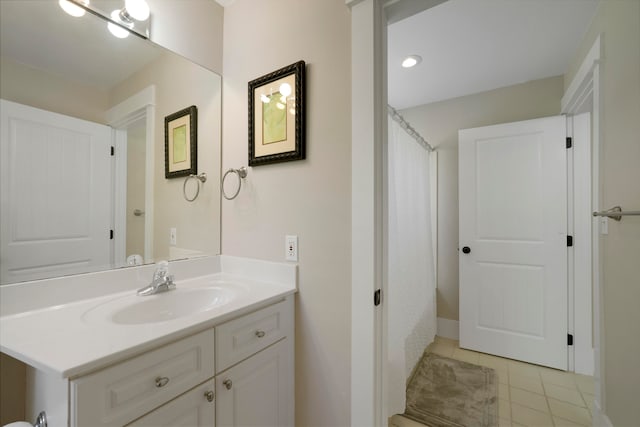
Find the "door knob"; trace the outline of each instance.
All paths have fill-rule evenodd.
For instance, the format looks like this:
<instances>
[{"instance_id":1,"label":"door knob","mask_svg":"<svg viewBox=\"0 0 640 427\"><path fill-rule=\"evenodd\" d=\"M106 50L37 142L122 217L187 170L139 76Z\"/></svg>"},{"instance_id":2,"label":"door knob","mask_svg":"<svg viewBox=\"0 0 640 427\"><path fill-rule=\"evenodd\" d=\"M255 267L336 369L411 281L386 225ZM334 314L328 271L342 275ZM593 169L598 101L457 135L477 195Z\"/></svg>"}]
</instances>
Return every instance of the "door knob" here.
<instances>
[{"instance_id":1,"label":"door knob","mask_svg":"<svg viewBox=\"0 0 640 427\"><path fill-rule=\"evenodd\" d=\"M465 254L469 254L471 251L470 247L466 246L465 245L462 249L462 252Z\"/></svg>"}]
</instances>

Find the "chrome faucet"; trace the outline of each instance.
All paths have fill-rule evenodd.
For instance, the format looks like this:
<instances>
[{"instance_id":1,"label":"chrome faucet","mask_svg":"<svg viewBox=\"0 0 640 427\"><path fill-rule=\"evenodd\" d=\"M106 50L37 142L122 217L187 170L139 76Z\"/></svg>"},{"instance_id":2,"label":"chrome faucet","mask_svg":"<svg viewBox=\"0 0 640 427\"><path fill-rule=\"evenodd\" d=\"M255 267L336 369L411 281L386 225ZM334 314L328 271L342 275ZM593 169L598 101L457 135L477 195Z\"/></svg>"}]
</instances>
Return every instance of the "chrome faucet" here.
<instances>
[{"instance_id":1,"label":"chrome faucet","mask_svg":"<svg viewBox=\"0 0 640 427\"><path fill-rule=\"evenodd\" d=\"M152 281L150 284L136 291L138 296L147 296L171 290L176 288L174 281L173 283L174 276L169 274L169 265L167 261L160 261L154 273Z\"/></svg>"}]
</instances>

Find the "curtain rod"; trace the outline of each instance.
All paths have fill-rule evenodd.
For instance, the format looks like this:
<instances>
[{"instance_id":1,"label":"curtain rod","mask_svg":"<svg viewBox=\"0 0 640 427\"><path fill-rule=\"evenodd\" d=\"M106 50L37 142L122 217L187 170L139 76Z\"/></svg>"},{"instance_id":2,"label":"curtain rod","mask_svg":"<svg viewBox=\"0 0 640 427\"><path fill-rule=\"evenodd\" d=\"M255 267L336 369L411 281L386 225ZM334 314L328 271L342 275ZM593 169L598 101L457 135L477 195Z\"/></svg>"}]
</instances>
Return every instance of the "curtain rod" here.
<instances>
[{"instance_id":1,"label":"curtain rod","mask_svg":"<svg viewBox=\"0 0 640 427\"><path fill-rule=\"evenodd\" d=\"M388 105L388 112L391 117L395 121L411 136L419 143L423 145L427 150L431 152L435 151L434 147L429 144L410 124L406 121L400 113L392 107L393 106Z\"/></svg>"}]
</instances>

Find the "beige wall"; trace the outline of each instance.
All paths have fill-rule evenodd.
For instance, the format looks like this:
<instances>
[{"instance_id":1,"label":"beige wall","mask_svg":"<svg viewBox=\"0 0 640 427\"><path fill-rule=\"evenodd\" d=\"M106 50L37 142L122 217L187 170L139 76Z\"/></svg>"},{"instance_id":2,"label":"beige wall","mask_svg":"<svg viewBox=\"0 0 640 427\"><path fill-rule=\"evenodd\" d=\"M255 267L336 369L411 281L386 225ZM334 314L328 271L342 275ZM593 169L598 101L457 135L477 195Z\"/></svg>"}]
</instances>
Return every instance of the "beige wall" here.
<instances>
[{"instance_id":1,"label":"beige wall","mask_svg":"<svg viewBox=\"0 0 640 427\"><path fill-rule=\"evenodd\" d=\"M103 89L88 85L83 85L73 80L34 68L25 65L5 57L0 57L0 98L42 109L59 113L99 123L105 123L105 112L108 107L108 92Z\"/></svg>"},{"instance_id":2,"label":"beige wall","mask_svg":"<svg viewBox=\"0 0 640 427\"><path fill-rule=\"evenodd\" d=\"M160 45L188 58L192 61L220 74L222 70L222 49L224 8L213 0L147 0L152 13L150 30L151 40Z\"/></svg>"},{"instance_id":3,"label":"beige wall","mask_svg":"<svg viewBox=\"0 0 640 427\"><path fill-rule=\"evenodd\" d=\"M563 92L563 77L559 76L539 80L403 110L401 113L416 130L438 150L438 265L437 313L439 317L459 321L458 289L458 130L462 129L543 117L560 114L560 102Z\"/></svg>"},{"instance_id":4,"label":"beige wall","mask_svg":"<svg viewBox=\"0 0 640 427\"><path fill-rule=\"evenodd\" d=\"M213 72L195 65L175 55L166 54L147 66L113 89L111 96L111 104L116 105L139 91L152 84L156 85L154 197L154 260L169 259L169 230L174 226L177 230L177 247L209 254L220 253L220 211L219 188L217 183L220 169L221 119L221 78ZM197 161L198 173L205 172L211 177L202 187L198 198L192 203L185 201L183 194L184 178L165 179L164 117L195 104L196 105L198 122L198 157Z\"/></svg>"},{"instance_id":5,"label":"beige wall","mask_svg":"<svg viewBox=\"0 0 640 427\"><path fill-rule=\"evenodd\" d=\"M602 78L601 159L601 208L608 208L618 204L627 210L640 210L640 1L634 0L601 1L597 14L565 79L565 86L569 85L586 54L600 33L603 38ZM604 377L604 409L614 426L628 426L637 425L640 418L637 387L640 382L640 370L637 365L640 352L640 334L637 327L640 323L640 311L637 306L640 298L640 217L626 217L621 222L609 221L609 234L601 238L602 267L603 273L601 315L604 320L600 326L604 344L601 350L603 361L600 366Z\"/></svg>"},{"instance_id":6,"label":"beige wall","mask_svg":"<svg viewBox=\"0 0 640 427\"><path fill-rule=\"evenodd\" d=\"M299 292L296 299L296 425L346 426L350 424L351 222L351 183L350 14L343 0L275 0L271 1L237 0L225 8L223 104L223 170L247 165L247 82L298 60L307 61L307 132L307 160L250 168L243 190L235 201L222 200L222 252L227 255L245 256L284 262L284 240L286 234L299 235Z\"/></svg>"}]
</instances>

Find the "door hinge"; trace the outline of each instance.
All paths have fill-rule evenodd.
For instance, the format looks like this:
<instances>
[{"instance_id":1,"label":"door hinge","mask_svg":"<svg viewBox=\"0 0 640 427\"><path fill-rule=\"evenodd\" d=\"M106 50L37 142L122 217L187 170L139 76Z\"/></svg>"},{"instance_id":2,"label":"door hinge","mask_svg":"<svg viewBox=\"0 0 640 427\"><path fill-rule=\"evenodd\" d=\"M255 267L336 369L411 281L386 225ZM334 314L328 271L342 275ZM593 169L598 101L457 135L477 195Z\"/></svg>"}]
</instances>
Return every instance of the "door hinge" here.
<instances>
[{"instance_id":1,"label":"door hinge","mask_svg":"<svg viewBox=\"0 0 640 427\"><path fill-rule=\"evenodd\" d=\"M568 149L572 148L572 137L566 137L566 148Z\"/></svg>"},{"instance_id":2,"label":"door hinge","mask_svg":"<svg viewBox=\"0 0 640 427\"><path fill-rule=\"evenodd\" d=\"M573 346L574 340L574 338L572 334L568 334L567 338L567 342L568 346Z\"/></svg>"},{"instance_id":3,"label":"door hinge","mask_svg":"<svg viewBox=\"0 0 640 427\"><path fill-rule=\"evenodd\" d=\"M115 155L115 148L116 147L112 146L110 148L110 155L113 156Z\"/></svg>"},{"instance_id":4,"label":"door hinge","mask_svg":"<svg viewBox=\"0 0 640 427\"><path fill-rule=\"evenodd\" d=\"M111 229L110 232L110 240L114 239L114 230Z\"/></svg>"},{"instance_id":5,"label":"door hinge","mask_svg":"<svg viewBox=\"0 0 640 427\"><path fill-rule=\"evenodd\" d=\"M379 306L381 303L381 290L379 289L374 292L374 306Z\"/></svg>"},{"instance_id":6,"label":"door hinge","mask_svg":"<svg viewBox=\"0 0 640 427\"><path fill-rule=\"evenodd\" d=\"M569 235L567 237L567 247L573 247L573 236Z\"/></svg>"}]
</instances>

